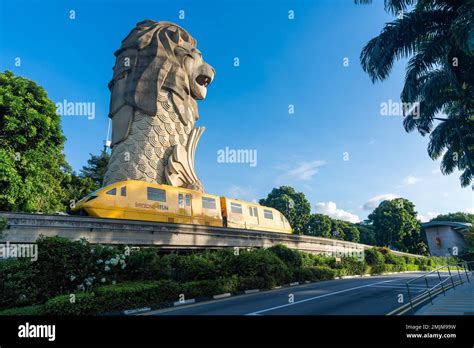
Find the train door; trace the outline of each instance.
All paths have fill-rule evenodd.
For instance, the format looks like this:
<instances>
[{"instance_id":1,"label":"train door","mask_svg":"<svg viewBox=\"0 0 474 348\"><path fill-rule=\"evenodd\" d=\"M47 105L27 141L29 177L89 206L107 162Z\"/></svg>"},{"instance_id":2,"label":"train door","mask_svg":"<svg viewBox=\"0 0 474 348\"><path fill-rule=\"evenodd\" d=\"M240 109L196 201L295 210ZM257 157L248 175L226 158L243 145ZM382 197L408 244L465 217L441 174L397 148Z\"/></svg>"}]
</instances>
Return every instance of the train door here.
<instances>
[{"instance_id":1,"label":"train door","mask_svg":"<svg viewBox=\"0 0 474 348\"><path fill-rule=\"evenodd\" d=\"M108 209L106 216L106 217L111 218L124 218L124 210L120 203L122 203L120 199L116 198L120 195L120 188L115 187L105 192L105 196L107 200L107 204L110 208L110 206L114 207L114 209Z\"/></svg>"},{"instance_id":2,"label":"train door","mask_svg":"<svg viewBox=\"0 0 474 348\"><path fill-rule=\"evenodd\" d=\"M191 201L193 196L189 193L179 192L178 195L178 203L180 215L184 215L183 220L185 220L181 222L187 223L191 223L192 211L192 205Z\"/></svg>"},{"instance_id":3,"label":"train door","mask_svg":"<svg viewBox=\"0 0 474 348\"><path fill-rule=\"evenodd\" d=\"M248 211L246 224L246 228L253 229L257 229L259 224L258 211L257 207L255 206L248 205L247 207Z\"/></svg>"}]
</instances>

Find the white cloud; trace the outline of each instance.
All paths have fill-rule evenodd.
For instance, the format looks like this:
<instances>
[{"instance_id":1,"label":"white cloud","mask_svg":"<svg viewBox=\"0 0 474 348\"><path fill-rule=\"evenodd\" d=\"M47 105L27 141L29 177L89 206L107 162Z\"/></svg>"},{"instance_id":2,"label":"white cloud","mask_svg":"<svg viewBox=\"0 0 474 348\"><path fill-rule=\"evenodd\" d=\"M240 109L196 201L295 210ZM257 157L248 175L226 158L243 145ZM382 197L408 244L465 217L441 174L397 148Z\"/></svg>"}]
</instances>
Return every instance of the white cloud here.
<instances>
[{"instance_id":1,"label":"white cloud","mask_svg":"<svg viewBox=\"0 0 474 348\"><path fill-rule=\"evenodd\" d=\"M474 207L469 207L471 208L466 208L464 211L464 212L472 214L474 214Z\"/></svg>"},{"instance_id":2,"label":"white cloud","mask_svg":"<svg viewBox=\"0 0 474 348\"><path fill-rule=\"evenodd\" d=\"M244 187L236 185L232 185L228 190L228 196L231 198L244 199L242 198L248 199L253 195L254 191L252 188L248 187Z\"/></svg>"},{"instance_id":3,"label":"white cloud","mask_svg":"<svg viewBox=\"0 0 474 348\"><path fill-rule=\"evenodd\" d=\"M317 161L303 162L294 168L289 170L285 173L281 175L276 180L280 182L283 181L289 181L294 180L307 181L311 180L316 173L320 170L318 168L326 164L326 161L315 160Z\"/></svg>"},{"instance_id":4,"label":"white cloud","mask_svg":"<svg viewBox=\"0 0 474 348\"><path fill-rule=\"evenodd\" d=\"M394 198L399 198L400 196L393 194L389 193L391 194L384 194L372 197L363 205L363 209L366 210L373 210L378 207L378 206L382 201L396 199Z\"/></svg>"},{"instance_id":5,"label":"white cloud","mask_svg":"<svg viewBox=\"0 0 474 348\"><path fill-rule=\"evenodd\" d=\"M358 216L342 209L338 209L335 202L330 201L328 202L320 202L316 203L315 207L317 213L327 215L333 218L350 222L355 223L362 221Z\"/></svg>"},{"instance_id":6,"label":"white cloud","mask_svg":"<svg viewBox=\"0 0 474 348\"><path fill-rule=\"evenodd\" d=\"M414 176L412 175L407 175L403 180L403 184L404 186L413 185L421 181L422 181L422 179Z\"/></svg>"},{"instance_id":7,"label":"white cloud","mask_svg":"<svg viewBox=\"0 0 474 348\"><path fill-rule=\"evenodd\" d=\"M418 219L422 222L427 222L439 215L440 215L440 213L432 212L428 212L425 214L418 214Z\"/></svg>"}]
</instances>

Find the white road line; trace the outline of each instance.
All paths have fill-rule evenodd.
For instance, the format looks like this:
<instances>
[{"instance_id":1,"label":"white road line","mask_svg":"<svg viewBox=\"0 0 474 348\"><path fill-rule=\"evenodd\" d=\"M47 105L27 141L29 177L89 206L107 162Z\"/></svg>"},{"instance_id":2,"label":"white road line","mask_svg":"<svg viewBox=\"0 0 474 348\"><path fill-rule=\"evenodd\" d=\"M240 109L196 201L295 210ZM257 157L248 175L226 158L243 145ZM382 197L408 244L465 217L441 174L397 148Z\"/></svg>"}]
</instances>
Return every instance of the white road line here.
<instances>
[{"instance_id":1,"label":"white road line","mask_svg":"<svg viewBox=\"0 0 474 348\"><path fill-rule=\"evenodd\" d=\"M371 284L355 287L334 292L327 294L317 296L298 301L291 303L286 304L265 309L246 314L247 315L258 315L262 313L294 305L310 301L317 299L335 295L338 294L347 292L358 289L372 286L378 284L386 283L391 282L398 280L399 279L394 279L396 280L391 280L383 281Z\"/></svg>"}]
</instances>

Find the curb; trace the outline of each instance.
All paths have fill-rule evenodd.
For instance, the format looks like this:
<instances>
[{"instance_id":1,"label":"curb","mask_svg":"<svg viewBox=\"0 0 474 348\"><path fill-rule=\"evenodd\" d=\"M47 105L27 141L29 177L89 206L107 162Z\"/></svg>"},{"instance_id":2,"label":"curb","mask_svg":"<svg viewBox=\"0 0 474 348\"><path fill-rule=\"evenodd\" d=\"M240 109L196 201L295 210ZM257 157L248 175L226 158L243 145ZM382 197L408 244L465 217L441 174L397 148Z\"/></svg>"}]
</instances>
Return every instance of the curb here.
<instances>
[{"instance_id":1,"label":"curb","mask_svg":"<svg viewBox=\"0 0 474 348\"><path fill-rule=\"evenodd\" d=\"M192 304L196 302L196 300L194 299L189 299L187 300L181 301L177 301L173 303L173 306L179 306L188 304Z\"/></svg>"},{"instance_id":2,"label":"curb","mask_svg":"<svg viewBox=\"0 0 474 348\"><path fill-rule=\"evenodd\" d=\"M137 314L139 313L151 311L151 307L142 307L144 308L139 308L133 309L123 310L123 314L126 315Z\"/></svg>"},{"instance_id":3,"label":"curb","mask_svg":"<svg viewBox=\"0 0 474 348\"><path fill-rule=\"evenodd\" d=\"M229 297L231 296L231 293L225 293L223 294L213 295L213 299L219 299Z\"/></svg>"},{"instance_id":4,"label":"curb","mask_svg":"<svg viewBox=\"0 0 474 348\"><path fill-rule=\"evenodd\" d=\"M250 290L245 290L244 293L246 294L255 293L260 291L260 289L252 289Z\"/></svg>"}]
</instances>

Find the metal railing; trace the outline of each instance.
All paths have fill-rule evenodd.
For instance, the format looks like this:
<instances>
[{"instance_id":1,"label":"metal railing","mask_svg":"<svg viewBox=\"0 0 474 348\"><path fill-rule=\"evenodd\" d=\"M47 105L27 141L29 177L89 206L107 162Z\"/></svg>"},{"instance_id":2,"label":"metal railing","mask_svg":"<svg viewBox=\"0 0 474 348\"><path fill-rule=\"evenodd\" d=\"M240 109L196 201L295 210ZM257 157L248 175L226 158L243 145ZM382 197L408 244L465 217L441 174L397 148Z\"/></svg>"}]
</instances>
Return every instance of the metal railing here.
<instances>
[{"instance_id":1,"label":"metal railing","mask_svg":"<svg viewBox=\"0 0 474 348\"><path fill-rule=\"evenodd\" d=\"M409 300L410 308L413 313L415 307L418 305L425 302L429 298L430 303L433 304L433 297L442 293L445 297L446 290L453 288L466 282L472 282L468 273L474 270L474 262L472 261L468 262L464 261L462 262L457 262L454 264L448 264L437 268L421 276L408 281L406 284ZM427 289L413 298L409 287L412 286L412 290L415 282L422 280L423 278ZM429 285L428 278L432 275L437 275L438 281L437 283L431 286ZM441 272L447 269L448 274L445 279L442 279ZM465 279L462 278L465 274Z\"/></svg>"}]
</instances>

